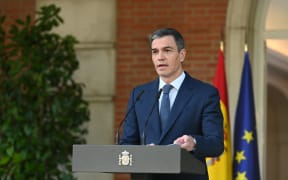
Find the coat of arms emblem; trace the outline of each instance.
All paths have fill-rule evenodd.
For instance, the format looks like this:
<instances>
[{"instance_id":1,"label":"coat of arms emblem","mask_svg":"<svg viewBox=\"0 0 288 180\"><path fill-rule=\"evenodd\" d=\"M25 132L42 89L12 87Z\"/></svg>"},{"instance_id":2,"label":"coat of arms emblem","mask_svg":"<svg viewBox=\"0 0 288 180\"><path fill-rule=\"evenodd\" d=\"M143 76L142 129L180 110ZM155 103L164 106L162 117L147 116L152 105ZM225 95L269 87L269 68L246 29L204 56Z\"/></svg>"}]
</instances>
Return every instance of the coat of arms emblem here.
<instances>
[{"instance_id":1,"label":"coat of arms emblem","mask_svg":"<svg viewBox=\"0 0 288 180\"><path fill-rule=\"evenodd\" d=\"M132 154L131 154L127 151L125 150L119 154L118 161L118 165L121 166L132 166Z\"/></svg>"}]
</instances>

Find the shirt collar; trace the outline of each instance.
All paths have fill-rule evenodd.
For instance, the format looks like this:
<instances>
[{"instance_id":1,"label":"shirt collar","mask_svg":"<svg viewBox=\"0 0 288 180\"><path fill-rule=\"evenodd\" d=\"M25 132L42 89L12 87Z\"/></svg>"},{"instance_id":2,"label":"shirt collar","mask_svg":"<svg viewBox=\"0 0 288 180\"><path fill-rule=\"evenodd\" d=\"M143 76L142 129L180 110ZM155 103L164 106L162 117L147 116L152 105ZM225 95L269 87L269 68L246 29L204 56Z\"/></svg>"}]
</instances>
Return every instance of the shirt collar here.
<instances>
[{"instance_id":1,"label":"shirt collar","mask_svg":"<svg viewBox=\"0 0 288 180\"><path fill-rule=\"evenodd\" d=\"M175 80L170 83L171 86L172 84L173 88L174 88L178 90L179 90L179 89L182 84L184 80L186 75L185 74L183 71L180 76L175 79ZM159 90L166 84L160 77L159 79Z\"/></svg>"}]
</instances>

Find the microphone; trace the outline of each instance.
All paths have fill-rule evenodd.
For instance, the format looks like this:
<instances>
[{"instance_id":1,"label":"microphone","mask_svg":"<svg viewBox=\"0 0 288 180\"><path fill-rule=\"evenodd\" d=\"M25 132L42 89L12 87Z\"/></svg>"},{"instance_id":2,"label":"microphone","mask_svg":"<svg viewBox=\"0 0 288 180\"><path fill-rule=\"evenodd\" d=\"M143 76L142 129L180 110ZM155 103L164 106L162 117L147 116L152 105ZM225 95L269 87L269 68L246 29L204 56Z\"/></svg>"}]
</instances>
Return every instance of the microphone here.
<instances>
[{"instance_id":1,"label":"microphone","mask_svg":"<svg viewBox=\"0 0 288 180\"><path fill-rule=\"evenodd\" d=\"M144 125L143 132L141 139L141 145L146 145L146 130L148 123L150 117L154 109L156 104L160 97L162 91L162 87L158 92L156 96L155 101L147 117Z\"/></svg>"},{"instance_id":2,"label":"microphone","mask_svg":"<svg viewBox=\"0 0 288 180\"><path fill-rule=\"evenodd\" d=\"M115 140L117 145L119 145L119 131L125 121L127 117L133 109L134 109L137 102L143 94L144 92L144 90L142 90L138 95L130 108L127 112L125 116L118 126L116 131Z\"/></svg>"}]
</instances>

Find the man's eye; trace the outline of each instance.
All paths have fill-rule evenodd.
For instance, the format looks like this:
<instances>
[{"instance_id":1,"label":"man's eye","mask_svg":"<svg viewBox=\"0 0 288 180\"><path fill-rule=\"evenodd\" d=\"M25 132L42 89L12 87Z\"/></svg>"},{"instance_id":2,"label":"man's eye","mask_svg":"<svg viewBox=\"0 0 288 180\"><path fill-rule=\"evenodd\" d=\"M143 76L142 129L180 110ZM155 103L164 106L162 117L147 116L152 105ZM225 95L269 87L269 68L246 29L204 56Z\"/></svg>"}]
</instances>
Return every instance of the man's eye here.
<instances>
[{"instance_id":1,"label":"man's eye","mask_svg":"<svg viewBox=\"0 0 288 180\"><path fill-rule=\"evenodd\" d=\"M158 51L152 51L152 54L154 54L158 53Z\"/></svg>"}]
</instances>

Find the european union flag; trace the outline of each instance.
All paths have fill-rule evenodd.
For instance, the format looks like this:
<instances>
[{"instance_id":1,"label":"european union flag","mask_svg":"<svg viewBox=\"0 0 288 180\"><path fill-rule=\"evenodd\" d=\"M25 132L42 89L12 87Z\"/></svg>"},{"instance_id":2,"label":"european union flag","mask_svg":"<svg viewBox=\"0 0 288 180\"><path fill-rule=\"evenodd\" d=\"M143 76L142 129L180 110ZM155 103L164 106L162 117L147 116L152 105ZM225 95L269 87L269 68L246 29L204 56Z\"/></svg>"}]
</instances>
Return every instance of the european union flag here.
<instances>
[{"instance_id":1,"label":"european union flag","mask_svg":"<svg viewBox=\"0 0 288 180\"><path fill-rule=\"evenodd\" d=\"M257 137L255 115L254 100L253 91L252 78L248 52L245 52L245 60L242 75L240 91L236 113L235 125L234 130L234 143L233 172L233 176L235 180L260 180L260 178L258 152Z\"/></svg>"}]
</instances>

